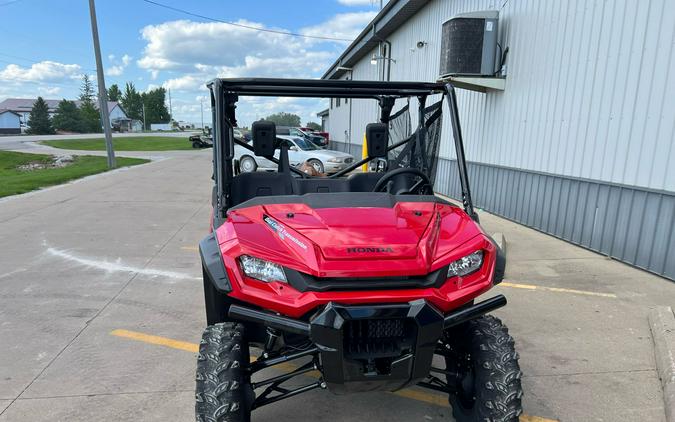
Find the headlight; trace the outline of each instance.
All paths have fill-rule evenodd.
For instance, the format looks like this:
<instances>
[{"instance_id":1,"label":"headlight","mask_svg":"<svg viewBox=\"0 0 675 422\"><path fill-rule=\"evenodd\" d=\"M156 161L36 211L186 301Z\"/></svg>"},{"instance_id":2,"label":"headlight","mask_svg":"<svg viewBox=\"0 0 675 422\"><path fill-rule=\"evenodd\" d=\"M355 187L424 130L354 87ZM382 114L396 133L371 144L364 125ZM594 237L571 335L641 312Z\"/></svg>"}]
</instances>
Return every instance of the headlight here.
<instances>
[{"instance_id":1,"label":"headlight","mask_svg":"<svg viewBox=\"0 0 675 422\"><path fill-rule=\"evenodd\" d=\"M453 262L449 265L447 277L464 276L474 272L478 270L482 266L483 260L483 252L484 251L480 250L475 252Z\"/></svg>"},{"instance_id":2,"label":"headlight","mask_svg":"<svg viewBox=\"0 0 675 422\"><path fill-rule=\"evenodd\" d=\"M337 158L331 158L327 160L328 162L335 163L341 163L343 162L343 158L339 158L335 157Z\"/></svg>"},{"instance_id":3,"label":"headlight","mask_svg":"<svg viewBox=\"0 0 675 422\"><path fill-rule=\"evenodd\" d=\"M280 265L254 257L243 255L239 257L239 259L242 269L245 275L251 278L266 282L273 282L275 281L287 283L284 271Z\"/></svg>"}]
</instances>

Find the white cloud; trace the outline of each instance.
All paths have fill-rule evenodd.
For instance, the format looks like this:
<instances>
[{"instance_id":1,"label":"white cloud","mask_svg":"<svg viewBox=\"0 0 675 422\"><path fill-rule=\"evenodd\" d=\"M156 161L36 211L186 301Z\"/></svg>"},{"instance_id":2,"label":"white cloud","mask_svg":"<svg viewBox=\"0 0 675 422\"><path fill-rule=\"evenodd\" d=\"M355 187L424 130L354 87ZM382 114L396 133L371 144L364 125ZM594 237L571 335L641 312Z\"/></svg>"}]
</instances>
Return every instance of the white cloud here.
<instances>
[{"instance_id":1,"label":"white cloud","mask_svg":"<svg viewBox=\"0 0 675 422\"><path fill-rule=\"evenodd\" d=\"M0 71L0 80L12 82L59 82L70 81L81 78L82 68L76 64L66 64L50 61L43 61L34 64L29 68L25 68L15 64L10 64Z\"/></svg>"},{"instance_id":2,"label":"white cloud","mask_svg":"<svg viewBox=\"0 0 675 422\"><path fill-rule=\"evenodd\" d=\"M141 32L142 38L147 41L143 57L138 60L139 67L153 71L173 70L180 71L195 71L195 64L203 66L214 66L237 67L244 65L247 57L282 57L289 54L302 55L305 43L301 40L281 34L265 33L221 23L212 22L208 23L179 20L144 27ZM241 20L236 23L262 28L262 24Z\"/></svg>"},{"instance_id":3,"label":"white cloud","mask_svg":"<svg viewBox=\"0 0 675 422\"><path fill-rule=\"evenodd\" d=\"M124 72L126 68L130 63L133 58L125 53L120 60L116 60L116 56L113 54L109 54L108 59L114 64L106 70L106 76L121 76Z\"/></svg>"},{"instance_id":4,"label":"white cloud","mask_svg":"<svg viewBox=\"0 0 675 422\"><path fill-rule=\"evenodd\" d=\"M177 90L184 91L191 91L196 90L200 88L200 86L205 85L206 80L202 77L195 75L186 75L181 77L170 79L164 82L162 86L167 89Z\"/></svg>"},{"instance_id":5,"label":"white cloud","mask_svg":"<svg viewBox=\"0 0 675 422\"><path fill-rule=\"evenodd\" d=\"M346 6L379 6L379 0L338 0L338 4L339 3ZM382 4L386 4L389 0L384 0Z\"/></svg>"},{"instance_id":6,"label":"white cloud","mask_svg":"<svg viewBox=\"0 0 675 422\"><path fill-rule=\"evenodd\" d=\"M39 90L46 96L53 96L61 92L61 88L59 87L41 87Z\"/></svg>"},{"instance_id":7,"label":"white cloud","mask_svg":"<svg viewBox=\"0 0 675 422\"><path fill-rule=\"evenodd\" d=\"M146 45L135 64L148 72L153 82L171 90L176 119L196 122L200 120L200 101L204 94L207 82L216 77L267 77L318 78L340 53L345 43L302 38L280 34L257 31L216 22L197 22L186 20L177 20L144 27L141 31L141 37ZM304 122L308 120L316 121L315 112L326 107L325 100L257 98L246 97L238 102L237 115L240 124L247 125L257 119L279 111L285 111L299 114ZM300 29L269 28L259 23L241 20L237 23L260 28L291 31L311 35L353 39L376 14L371 11L366 12L337 14L325 22ZM208 97L203 106L211 105ZM204 117L210 120L210 113Z\"/></svg>"},{"instance_id":8,"label":"white cloud","mask_svg":"<svg viewBox=\"0 0 675 422\"><path fill-rule=\"evenodd\" d=\"M329 20L314 26L305 28L301 31L304 35L319 36L354 40L371 20L376 16L377 12L373 11L367 12L358 12L337 14Z\"/></svg>"},{"instance_id":9,"label":"white cloud","mask_svg":"<svg viewBox=\"0 0 675 422\"><path fill-rule=\"evenodd\" d=\"M105 71L108 76L118 76L122 75L124 71L124 67L122 66L116 65L118 66L113 66L109 68Z\"/></svg>"}]
</instances>

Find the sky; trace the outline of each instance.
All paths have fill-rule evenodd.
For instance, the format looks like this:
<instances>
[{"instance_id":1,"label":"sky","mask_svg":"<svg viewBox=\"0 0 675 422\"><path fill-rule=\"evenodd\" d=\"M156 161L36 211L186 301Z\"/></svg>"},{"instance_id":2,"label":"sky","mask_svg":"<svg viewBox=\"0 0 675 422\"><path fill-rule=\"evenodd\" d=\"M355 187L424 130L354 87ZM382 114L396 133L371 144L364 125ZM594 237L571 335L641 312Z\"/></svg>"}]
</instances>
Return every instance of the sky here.
<instances>
[{"instance_id":1,"label":"sky","mask_svg":"<svg viewBox=\"0 0 675 422\"><path fill-rule=\"evenodd\" d=\"M358 34L376 14L380 7L379 0L257 0L239 1L217 0L97 0L96 5L106 87L117 83L122 90L125 83L132 82L140 92L162 86L171 90L173 118L200 124L202 99L206 124L210 121L208 93L204 83L215 77L278 77L319 78L337 58ZM0 0L0 101L9 98L33 98L39 95L47 99L74 99L78 96L82 73L90 74L94 81L96 72L87 0ZM315 113L327 107L326 100L247 98L239 101L237 112L240 127L273 113L283 111L299 114L303 123L319 120ZM339 38L335 40L294 36L245 28L231 23L261 29L318 37ZM169 8L177 8L193 14L189 15Z\"/></svg>"}]
</instances>

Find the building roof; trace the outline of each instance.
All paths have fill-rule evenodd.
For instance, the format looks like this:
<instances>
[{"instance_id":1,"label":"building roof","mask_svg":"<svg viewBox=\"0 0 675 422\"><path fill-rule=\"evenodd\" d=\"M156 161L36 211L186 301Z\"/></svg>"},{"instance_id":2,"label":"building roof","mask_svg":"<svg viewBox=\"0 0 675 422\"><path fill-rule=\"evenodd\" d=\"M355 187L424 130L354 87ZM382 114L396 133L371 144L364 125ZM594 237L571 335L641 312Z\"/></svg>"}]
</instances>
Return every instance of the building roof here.
<instances>
[{"instance_id":1,"label":"building roof","mask_svg":"<svg viewBox=\"0 0 675 422\"><path fill-rule=\"evenodd\" d=\"M31 112L34 102L38 99L34 98L27 99L21 98L8 98L0 103L0 110L5 109L17 113ZM47 99L46 102L50 112L53 112L58 108L58 103L63 100L53 100ZM118 102L108 101L108 109L110 113L115 107L120 106ZM82 102L78 100L73 101L79 109ZM98 102L95 102L95 106L98 107Z\"/></svg>"},{"instance_id":2,"label":"building roof","mask_svg":"<svg viewBox=\"0 0 675 422\"><path fill-rule=\"evenodd\" d=\"M0 109L0 114L9 113L11 113L17 116L18 117L20 117L21 116L17 113L11 110L5 109Z\"/></svg>"},{"instance_id":3,"label":"building roof","mask_svg":"<svg viewBox=\"0 0 675 422\"><path fill-rule=\"evenodd\" d=\"M385 41L388 36L395 31L406 21L432 0L390 0L339 57L328 69L321 78L324 79L337 79L346 71L337 69L340 67L350 67L354 65L364 56L374 48L378 46L380 42Z\"/></svg>"},{"instance_id":4,"label":"building roof","mask_svg":"<svg viewBox=\"0 0 675 422\"><path fill-rule=\"evenodd\" d=\"M317 113L317 117L321 117L328 116L329 114L329 109L327 108Z\"/></svg>"}]
</instances>

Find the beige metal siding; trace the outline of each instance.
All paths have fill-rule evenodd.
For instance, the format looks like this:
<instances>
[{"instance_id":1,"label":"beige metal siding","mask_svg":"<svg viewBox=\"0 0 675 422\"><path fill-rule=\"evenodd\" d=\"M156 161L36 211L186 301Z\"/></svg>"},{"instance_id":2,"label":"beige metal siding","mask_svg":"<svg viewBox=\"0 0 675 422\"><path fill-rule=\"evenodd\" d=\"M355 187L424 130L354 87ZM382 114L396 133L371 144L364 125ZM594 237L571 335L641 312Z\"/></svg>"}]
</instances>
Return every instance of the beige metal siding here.
<instances>
[{"instance_id":1,"label":"beige metal siding","mask_svg":"<svg viewBox=\"0 0 675 422\"><path fill-rule=\"evenodd\" d=\"M389 37L392 47L391 80L435 80L438 74L441 26L444 21L461 12L500 9L500 30L502 43L508 49L506 91L486 94L462 91L458 94L468 159L477 162L670 191L675 191L675 150L673 144L675 125L675 59L672 54L675 25L675 3L671 0L573 0L565 2L550 0L466 1L436 0L421 10ZM365 107L352 110L353 141L361 142L355 132L377 118L376 108ZM354 67L354 79L378 79L378 67L370 64L370 53ZM446 126L442 156L452 158L449 127ZM422 49L415 47L419 40L427 43Z\"/></svg>"}]
</instances>

